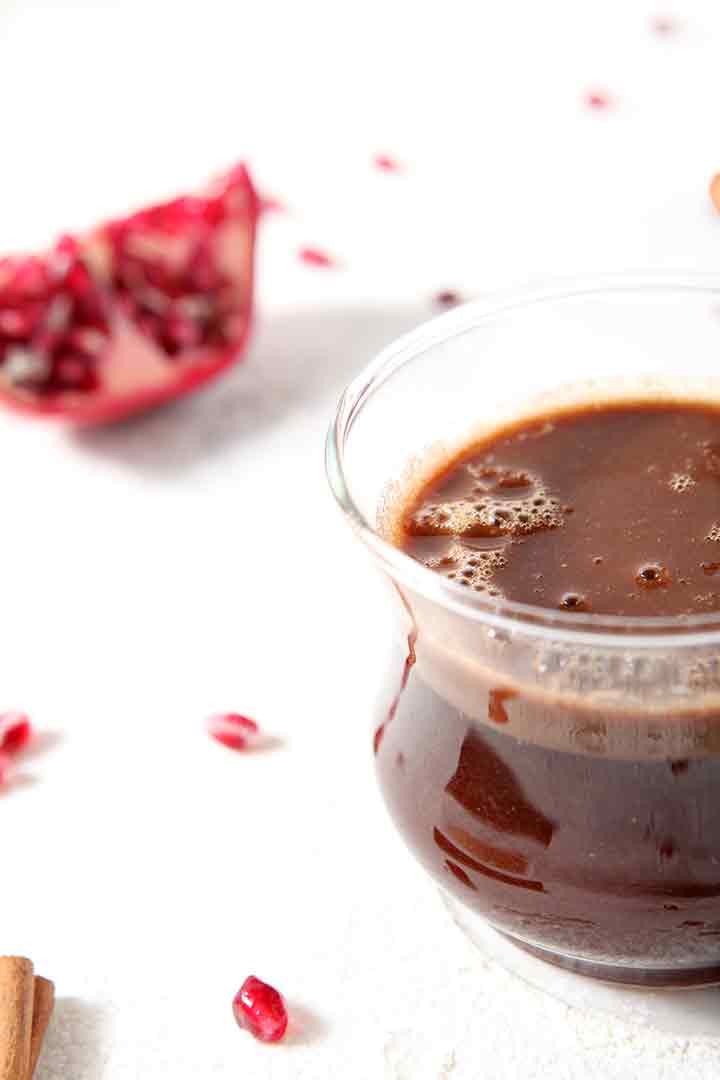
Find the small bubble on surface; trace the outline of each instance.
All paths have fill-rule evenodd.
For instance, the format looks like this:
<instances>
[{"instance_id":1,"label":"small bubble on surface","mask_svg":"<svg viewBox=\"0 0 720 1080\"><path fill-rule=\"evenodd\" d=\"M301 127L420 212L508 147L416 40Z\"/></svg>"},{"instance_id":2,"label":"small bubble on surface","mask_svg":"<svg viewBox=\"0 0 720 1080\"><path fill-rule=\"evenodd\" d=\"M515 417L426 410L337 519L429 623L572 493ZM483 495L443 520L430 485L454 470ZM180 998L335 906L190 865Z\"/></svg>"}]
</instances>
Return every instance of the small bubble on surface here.
<instances>
[{"instance_id":1,"label":"small bubble on surface","mask_svg":"<svg viewBox=\"0 0 720 1080\"><path fill-rule=\"evenodd\" d=\"M638 571L635 578L637 584L646 589L650 589L667 586L672 582L667 568L658 563L648 563L641 567Z\"/></svg>"},{"instance_id":2,"label":"small bubble on surface","mask_svg":"<svg viewBox=\"0 0 720 1080\"><path fill-rule=\"evenodd\" d=\"M582 594L571 592L567 592L562 597L559 605L562 610L573 611L587 611L589 607L587 600Z\"/></svg>"},{"instance_id":3,"label":"small bubble on surface","mask_svg":"<svg viewBox=\"0 0 720 1080\"><path fill-rule=\"evenodd\" d=\"M673 473L669 482L670 489L677 493L683 493L696 485L696 482L690 474L686 473Z\"/></svg>"}]
</instances>

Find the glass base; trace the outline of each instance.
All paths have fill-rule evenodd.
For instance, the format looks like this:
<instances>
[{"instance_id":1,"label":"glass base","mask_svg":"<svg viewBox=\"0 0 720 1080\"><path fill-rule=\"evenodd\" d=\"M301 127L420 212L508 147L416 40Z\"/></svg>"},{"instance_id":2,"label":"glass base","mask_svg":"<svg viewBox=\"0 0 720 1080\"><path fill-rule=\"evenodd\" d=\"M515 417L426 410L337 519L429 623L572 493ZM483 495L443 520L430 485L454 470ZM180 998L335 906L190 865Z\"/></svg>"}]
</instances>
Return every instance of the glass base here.
<instances>
[{"instance_id":1,"label":"glass base","mask_svg":"<svg viewBox=\"0 0 720 1080\"><path fill-rule=\"evenodd\" d=\"M503 937L514 946L545 962L550 963L570 972L611 984L635 989L678 990L720 987L720 966L685 969L673 969L628 967L600 961L591 961L569 954L556 953L541 946L533 945L511 935L500 932Z\"/></svg>"},{"instance_id":2,"label":"glass base","mask_svg":"<svg viewBox=\"0 0 720 1080\"><path fill-rule=\"evenodd\" d=\"M495 930L482 918L448 895L441 893L443 901L453 920L485 958L526 983L572 1007L603 1012L627 1023L638 1024L675 1035L720 1037L720 967L674 971L631 969L559 955L527 944ZM666 993L668 989L684 991L680 993Z\"/></svg>"}]
</instances>

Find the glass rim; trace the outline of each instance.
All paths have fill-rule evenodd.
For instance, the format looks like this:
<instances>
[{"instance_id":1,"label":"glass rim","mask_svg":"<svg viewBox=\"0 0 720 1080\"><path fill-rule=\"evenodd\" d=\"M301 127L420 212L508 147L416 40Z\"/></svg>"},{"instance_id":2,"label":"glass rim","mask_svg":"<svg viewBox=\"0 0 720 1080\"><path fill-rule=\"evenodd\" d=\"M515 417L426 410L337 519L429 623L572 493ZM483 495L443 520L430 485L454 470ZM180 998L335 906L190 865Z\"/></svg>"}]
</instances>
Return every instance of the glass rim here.
<instances>
[{"instance_id":1,"label":"glass rim","mask_svg":"<svg viewBox=\"0 0 720 1080\"><path fill-rule=\"evenodd\" d=\"M644 271L606 273L549 279L544 283L499 290L428 320L383 348L344 389L329 427L325 444L325 470L334 499L358 536L390 576L417 593L460 616L486 625L490 629L505 633L521 630L533 636L548 637L574 645L620 645L624 648L720 644L720 612L683 616L628 616L556 611L544 607L472 593L423 565L383 537L358 506L351 493L345 466L345 447L354 424L367 403L393 374L433 347L468 333L492 317L550 302L602 295L662 292L717 295L720 299L720 273L689 271Z\"/></svg>"}]
</instances>

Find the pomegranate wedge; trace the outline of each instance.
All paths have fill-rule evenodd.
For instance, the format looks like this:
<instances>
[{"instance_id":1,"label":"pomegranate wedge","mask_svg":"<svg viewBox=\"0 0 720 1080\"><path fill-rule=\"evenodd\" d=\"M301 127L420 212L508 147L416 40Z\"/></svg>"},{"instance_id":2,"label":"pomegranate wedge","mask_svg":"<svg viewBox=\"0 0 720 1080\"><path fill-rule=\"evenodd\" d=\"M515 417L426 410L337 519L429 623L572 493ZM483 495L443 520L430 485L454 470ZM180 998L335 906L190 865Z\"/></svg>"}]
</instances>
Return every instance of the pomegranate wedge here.
<instances>
[{"instance_id":1,"label":"pomegranate wedge","mask_svg":"<svg viewBox=\"0 0 720 1080\"><path fill-rule=\"evenodd\" d=\"M100 226L81 237L64 236L50 252L40 255L12 256L0 259L0 400L29 414L60 417L79 424L99 423L125 417L186 394L239 359L252 321L253 256L258 200L246 168L239 164L200 193L183 196Z\"/></svg>"}]
</instances>

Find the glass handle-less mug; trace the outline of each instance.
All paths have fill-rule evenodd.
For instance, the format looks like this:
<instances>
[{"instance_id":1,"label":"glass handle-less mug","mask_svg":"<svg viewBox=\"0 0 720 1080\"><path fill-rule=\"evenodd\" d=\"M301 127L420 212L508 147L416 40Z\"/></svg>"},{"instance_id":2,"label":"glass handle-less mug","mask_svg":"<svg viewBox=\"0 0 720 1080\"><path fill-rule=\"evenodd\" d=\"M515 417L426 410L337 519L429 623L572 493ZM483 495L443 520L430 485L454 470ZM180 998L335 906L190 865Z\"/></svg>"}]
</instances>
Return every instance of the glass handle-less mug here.
<instances>
[{"instance_id":1,"label":"glass handle-less mug","mask_svg":"<svg viewBox=\"0 0 720 1080\"><path fill-rule=\"evenodd\" d=\"M327 464L331 487L347 519L395 588L397 649L372 735L378 777L392 818L414 854L443 887L517 945L566 968L615 982L655 987L720 984L720 615L632 619L540 609L474 593L418 564L387 539L394 510L446 459L485 431L577 401L645 399L720 400L720 280L712 276L622 275L530 290L463 307L389 346L345 391L328 437Z\"/></svg>"}]
</instances>

